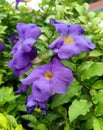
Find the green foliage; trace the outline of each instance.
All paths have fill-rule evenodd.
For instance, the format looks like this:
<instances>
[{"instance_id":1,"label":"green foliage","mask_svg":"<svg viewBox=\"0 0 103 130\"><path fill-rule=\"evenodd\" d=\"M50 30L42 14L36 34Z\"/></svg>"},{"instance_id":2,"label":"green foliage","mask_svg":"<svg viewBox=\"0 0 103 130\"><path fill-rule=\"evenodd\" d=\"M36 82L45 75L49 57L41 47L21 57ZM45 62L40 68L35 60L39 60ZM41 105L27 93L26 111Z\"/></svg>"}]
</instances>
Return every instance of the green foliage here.
<instances>
[{"instance_id":1,"label":"green foliage","mask_svg":"<svg viewBox=\"0 0 103 130\"><path fill-rule=\"evenodd\" d=\"M98 62L88 61L83 63L79 66L79 70L81 77L82 80L89 79L92 77L97 76L102 76L103 75L103 71L102 66L103 66L103 62ZM92 72L92 73L91 74L91 72Z\"/></svg>"},{"instance_id":2,"label":"green foliage","mask_svg":"<svg viewBox=\"0 0 103 130\"><path fill-rule=\"evenodd\" d=\"M92 104L88 102L88 101L84 99L78 100L77 99L73 101L69 108L69 116L70 122L74 121L78 116L82 115L86 115L88 111L89 113L90 109L90 108Z\"/></svg>"},{"instance_id":3,"label":"green foliage","mask_svg":"<svg viewBox=\"0 0 103 130\"><path fill-rule=\"evenodd\" d=\"M17 124L16 120L13 116L1 113L0 114L0 129L3 130L23 130L23 129L22 125L18 124Z\"/></svg>"},{"instance_id":4,"label":"green foliage","mask_svg":"<svg viewBox=\"0 0 103 130\"><path fill-rule=\"evenodd\" d=\"M6 103L16 99L18 96L14 96L13 89L11 88L6 87L2 87L0 90L0 105L2 105Z\"/></svg>"},{"instance_id":5,"label":"green foliage","mask_svg":"<svg viewBox=\"0 0 103 130\"><path fill-rule=\"evenodd\" d=\"M95 118L93 124L93 126L94 130L102 130L103 128L103 119L99 118Z\"/></svg>"}]
</instances>

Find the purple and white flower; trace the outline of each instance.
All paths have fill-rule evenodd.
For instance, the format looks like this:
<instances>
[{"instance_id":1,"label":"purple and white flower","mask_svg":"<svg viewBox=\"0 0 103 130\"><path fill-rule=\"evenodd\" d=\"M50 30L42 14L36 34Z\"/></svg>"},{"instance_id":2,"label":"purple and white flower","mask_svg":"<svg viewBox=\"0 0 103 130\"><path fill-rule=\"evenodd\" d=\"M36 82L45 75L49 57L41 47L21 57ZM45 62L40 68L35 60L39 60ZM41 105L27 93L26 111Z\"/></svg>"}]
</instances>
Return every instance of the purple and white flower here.
<instances>
[{"instance_id":1,"label":"purple and white flower","mask_svg":"<svg viewBox=\"0 0 103 130\"><path fill-rule=\"evenodd\" d=\"M87 52L92 50L96 47L95 46L87 37L83 36L84 31L85 32L83 28L78 24L65 24L57 20L51 19L50 18L50 23L55 27L57 32L60 33L60 37L59 37L52 43L51 44L49 47L51 49L56 53L57 53L59 58L62 59L67 59L73 56L80 54L82 52Z\"/></svg>"}]
</instances>

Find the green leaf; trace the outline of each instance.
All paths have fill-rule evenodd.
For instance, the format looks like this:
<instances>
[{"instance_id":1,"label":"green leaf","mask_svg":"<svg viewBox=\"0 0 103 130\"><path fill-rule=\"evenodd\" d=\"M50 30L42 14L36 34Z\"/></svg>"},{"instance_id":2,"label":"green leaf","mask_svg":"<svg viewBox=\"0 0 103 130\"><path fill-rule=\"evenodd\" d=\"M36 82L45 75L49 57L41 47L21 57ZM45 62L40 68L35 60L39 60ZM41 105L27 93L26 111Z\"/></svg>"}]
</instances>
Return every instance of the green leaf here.
<instances>
[{"instance_id":1,"label":"green leaf","mask_svg":"<svg viewBox=\"0 0 103 130\"><path fill-rule=\"evenodd\" d=\"M64 7L62 5L56 4L56 19L60 19L64 17Z\"/></svg>"},{"instance_id":2,"label":"green leaf","mask_svg":"<svg viewBox=\"0 0 103 130\"><path fill-rule=\"evenodd\" d=\"M76 65L68 60L62 60L62 63L66 66L73 70L77 69L76 68Z\"/></svg>"},{"instance_id":3,"label":"green leaf","mask_svg":"<svg viewBox=\"0 0 103 130\"><path fill-rule=\"evenodd\" d=\"M3 129L7 129L8 125L8 121L4 115L5 114L0 113L0 127L5 128Z\"/></svg>"},{"instance_id":4,"label":"green leaf","mask_svg":"<svg viewBox=\"0 0 103 130\"><path fill-rule=\"evenodd\" d=\"M56 107L65 103L69 102L70 101L72 97L77 96L79 96L81 92L81 88L82 88L80 84L75 80L74 81L67 89L66 93L64 94L59 94L55 96L54 97L53 101L51 105L52 108Z\"/></svg>"},{"instance_id":5,"label":"green leaf","mask_svg":"<svg viewBox=\"0 0 103 130\"><path fill-rule=\"evenodd\" d=\"M0 90L0 105L2 105L6 103L7 102L9 102L16 99L19 95L15 96L13 92L13 88L6 87L2 87Z\"/></svg>"},{"instance_id":6,"label":"green leaf","mask_svg":"<svg viewBox=\"0 0 103 130\"><path fill-rule=\"evenodd\" d=\"M30 120L28 121L35 123L37 120L35 116L30 114L30 116L28 113L27 115L23 115L22 118L26 120Z\"/></svg>"},{"instance_id":7,"label":"green leaf","mask_svg":"<svg viewBox=\"0 0 103 130\"><path fill-rule=\"evenodd\" d=\"M103 114L103 101L101 101L96 105L95 110L96 117L97 116L102 116Z\"/></svg>"},{"instance_id":8,"label":"green leaf","mask_svg":"<svg viewBox=\"0 0 103 130\"><path fill-rule=\"evenodd\" d=\"M103 90L98 90L100 91L95 91L93 95L92 94L92 99L95 104L100 103L98 102L103 102Z\"/></svg>"},{"instance_id":9,"label":"green leaf","mask_svg":"<svg viewBox=\"0 0 103 130\"><path fill-rule=\"evenodd\" d=\"M4 34L5 33L5 29L8 27L5 26L0 26L0 34Z\"/></svg>"},{"instance_id":10,"label":"green leaf","mask_svg":"<svg viewBox=\"0 0 103 130\"><path fill-rule=\"evenodd\" d=\"M79 100L75 99L72 103L70 107L69 108L69 112L68 110L70 122L74 121L78 116L82 115L86 115L87 113L88 112L89 112L92 105L91 103L84 99Z\"/></svg>"},{"instance_id":11,"label":"green leaf","mask_svg":"<svg viewBox=\"0 0 103 130\"><path fill-rule=\"evenodd\" d=\"M15 129L16 130L23 130L23 129L22 125L17 125Z\"/></svg>"},{"instance_id":12,"label":"green leaf","mask_svg":"<svg viewBox=\"0 0 103 130\"><path fill-rule=\"evenodd\" d=\"M103 130L103 119L101 118L94 118L93 127L94 129L92 130Z\"/></svg>"},{"instance_id":13,"label":"green leaf","mask_svg":"<svg viewBox=\"0 0 103 130\"><path fill-rule=\"evenodd\" d=\"M60 117L61 116L57 114L52 112L49 112L46 116L46 118L51 124L52 122L53 121Z\"/></svg>"},{"instance_id":14,"label":"green leaf","mask_svg":"<svg viewBox=\"0 0 103 130\"><path fill-rule=\"evenodd\" d=\"M89 79L92 77L97 76L102 76L103 74L103 62L99 62L85 61L87 62L83 62L79 67L79 72L81 76L81 78L82 80Z\"/></svg>"},{"instance_id":15,"label":"green leaf","mask_svg":"<svg viewBox=\"0 0 103 130\"><path fill-rule=\"evenodd\" d=\"M86 123L86 126L87 130L89 130L93 129L93 125L94 117L92 113L91 115L88 119Z\"/></svg>"},{"instance_id":16,"label":"green leaf","mask_svg":"<svg viewBox=\"0 0 103 130\"><path fill-rule=\"evenodd\" d=\"M92 86L93 89L103 89L103 80L97 80Z\"/></svg>"},{"instance_id":17,"label":"green leaf","mask_svg":"<svg viewBox=\"0 0 103 130\"><path fill-rule=\"evenodd\" d=\"M80 15L84 16L84 14L85 16L88 10L89 6L87 3L84 3L84 4L80 6L81 5L77 5L77 7L75 7L76 10L79 14Z\"/></svg>"},{"instance_id":18,"label":"green leaf","mask_svg":"<svg viewBox=\"0 0 103 130\"><path fill-rule=\"evenodd\" d=\"M40 123L37 127L37 130L48 130L46 127L46 125L41 123L41 125Z\"/></svg>"},{"instance_id":19,"label":"green leaf","mask_svg":"<svg viewBox=\"0 0 103 130\"><path fill-rule=\"evenodd\" d=\"M66 122L66 127L65 125L64 130L74 130L74 128L71 128L69 122Z\"/></svg>"},{"instance_id":20,"label":"green leaf","mask_svg":"<svg viewBox=\"0 0 103 130\"><path fill-rule=\"evenodd\" d=\"M84 16L79 16L78 18L82 23L86 23L87 22L87 18Z\"/></svg>"},{"instance_id":21,"label":"green leaf","mask_svg":"<svg viewBox=\"0 0 103 130\"><path fill-rule=\"evenodd\" d=\"M101 50L94 50L90 52L89 55L91 57L95 57L102 56L103 55L103 51L102 53Z\"/></svg>"}]
</instances>

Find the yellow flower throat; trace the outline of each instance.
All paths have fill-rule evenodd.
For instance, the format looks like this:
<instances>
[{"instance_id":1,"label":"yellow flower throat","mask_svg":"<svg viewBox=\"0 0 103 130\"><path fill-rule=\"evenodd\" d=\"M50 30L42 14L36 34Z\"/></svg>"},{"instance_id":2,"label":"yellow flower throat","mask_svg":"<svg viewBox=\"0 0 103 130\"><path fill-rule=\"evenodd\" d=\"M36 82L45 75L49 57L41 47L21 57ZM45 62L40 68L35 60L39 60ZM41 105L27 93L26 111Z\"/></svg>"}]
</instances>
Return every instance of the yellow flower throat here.
<instances>
[{"instance_id":1,"label":"yellow flower throat","mask_svg":"<svg viewBox=\"0 0 103 130\"><path fill-rule=\"evenodd\" d=\"M48 80L52 78L53 77L53 73L52 72L49 72L45 73L45 78Z\"/></svg>"},{"instance_id":2,"label":"yellow flower throat","mask_svg":"<svg viewBox=\"0 0 103 130\"><path fill-rule=\"evenodd\" d=\"M73 42L73 39L69 37L64 37L63 39L65 43L70 44L74 43Z\"/></svg>"}]
</instances>

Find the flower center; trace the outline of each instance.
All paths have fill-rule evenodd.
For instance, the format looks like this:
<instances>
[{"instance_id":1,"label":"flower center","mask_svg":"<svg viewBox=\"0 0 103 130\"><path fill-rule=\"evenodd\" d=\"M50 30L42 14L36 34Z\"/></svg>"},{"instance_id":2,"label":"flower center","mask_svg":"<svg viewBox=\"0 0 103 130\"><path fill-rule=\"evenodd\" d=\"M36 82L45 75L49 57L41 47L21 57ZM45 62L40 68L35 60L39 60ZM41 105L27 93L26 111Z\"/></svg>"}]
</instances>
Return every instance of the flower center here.
<instances>
[{"instance_id":1,"label":"flower center","mask_svg":"<svg viewBox=\"0 0 103 130\"><path fill-rule=\"evenodd\" d=\"M63 39L65 43L69 44L73 43L73 39L69 37L64 37Z\"/></svg>"},{"instance_id":2,"label":"flower center","mask_svg":"<svg viewBox=\"0 0 103 130\"><path fill-rule=\"evenodd\" d=\"M52 78L53 77L53 73L52 72L49 72L45 73L45 78L48 80Z\"/></svg>"}]
</instances>

